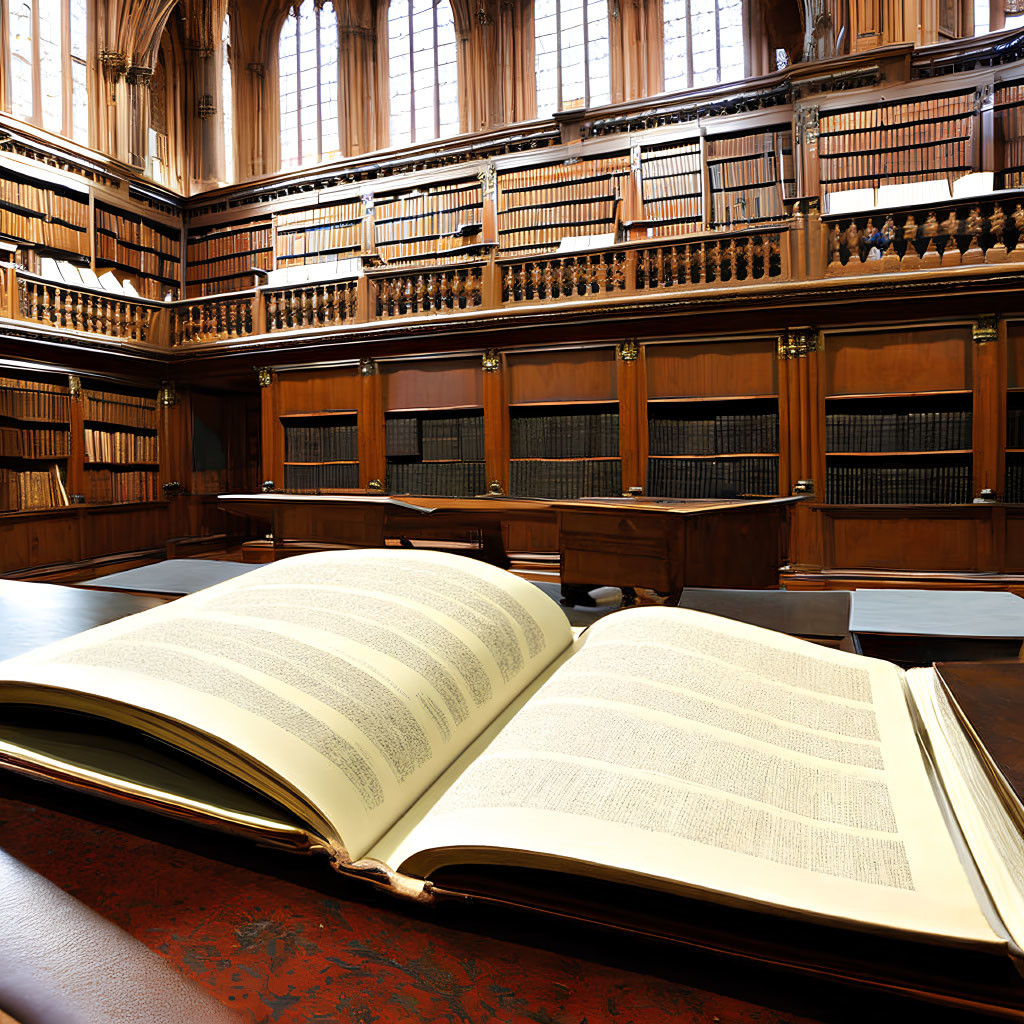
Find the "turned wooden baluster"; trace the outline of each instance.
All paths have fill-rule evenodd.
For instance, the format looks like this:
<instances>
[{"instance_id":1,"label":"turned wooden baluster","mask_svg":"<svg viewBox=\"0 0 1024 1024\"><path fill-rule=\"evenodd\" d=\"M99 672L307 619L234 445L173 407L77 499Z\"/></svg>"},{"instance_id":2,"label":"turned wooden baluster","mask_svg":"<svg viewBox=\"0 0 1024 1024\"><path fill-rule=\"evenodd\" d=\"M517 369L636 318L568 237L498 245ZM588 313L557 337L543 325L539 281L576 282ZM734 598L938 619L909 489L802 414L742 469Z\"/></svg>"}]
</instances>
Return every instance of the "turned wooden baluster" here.
<instances>
[{"instance_id":1,"label":"turned wooden baluster","mask_svg":"<svg viewBox=\"0 0 1024 1024\"><path fill-rule=\"evenodd\" d=\"M357 313L358 293L356 283L350 282L345 288L342 295L342 300L344 304L344 313L345 319L353 321L356 319Z\"/></svg>"},{"instance_id":2,"label":"turned wooden baluster","mask_svg":"<svg viewBox=\"0 0 1024 1024\"><path fill-rule=\"evenodd\" d=\"M544 263L543 272L543 298L550 299L553 297L554 276L554 270L551 261Z\"/></svg>"},{"instance_id":3,"label":"turned wooden baluster","mask_svg":"<svg viewBox=\"0 0 1024 1024\"><path fill-rule=\"evenodd\" d=\"M525 284L526 268L529 267L529 273L530 295L526 296L524 291L524 296L534 300L541 297L541 292L544 285L544 274L542 264L535 262L522 265L521 269Z\"/></svg>"},{"instance_id":4,"label":"turned wooden baluster","mask_svg":"<svg viewBox=\"0 0 1024 1024\"><path fill-rule=\"evenodd\" d=\"M513 265L506 265L503 280L503 301L508 302L514 301L514 291L516 278L513 272Z\"/></svg>"},{"instance_id":5,"label":"turned wooden baluster","mask_svg":"<svg viewBox=\"0 0 1024 1024\"><path fill-rule=\"evenodd\" d=\"M436 302L437 296L437 276L433 271L426 276L423 292L423 297L424 307L420 311L436 311L438 307Z\"/></svg>"},{"instance_id":6,"label":"turned wooden baluster","mask_svg":"<svg viewBox=\"0 0 1024 1024\"><path fill-rule=\"evenodd\" d=\"M277 315L278 305L276 292L270 292L265 305L265 324L267 332L272 332L277 330Z\"/></svg>"},{"instance_id":7,"label":"turned wooden baluster","mask_svg":"<svg viewBox=\"0 0 1024 1024\"><path fill-rule=\"evenodd\" d=\"M415 286L415 305L413 311L419 313L425 311L425 303L427 286L425 276L421 273L416 277Z\"/></svg>"},{"instance_id":8,"label":"turned wooden baluster","mask_svg":"<svg viewBox=\"0 0 1024 1024\"><path fill-rule=\"evenodd\" d=\"M452 275L449 273L440 274L438 285L438 300L441 309L450 311L454 308L452 301Z\"/></svg>"},{"instance_id":9,"label":"turned wooden baluster","mask_svg":"<svg viewBox=\"0 0 1024 1024\"><path fill-rule=\"evenodd\" d=\"M467 275L467 304L470 306L476 306L480 304L482 300L481 287L481 279L478 271L474 270L470 270Z\"/></svg>"}]
</instances>

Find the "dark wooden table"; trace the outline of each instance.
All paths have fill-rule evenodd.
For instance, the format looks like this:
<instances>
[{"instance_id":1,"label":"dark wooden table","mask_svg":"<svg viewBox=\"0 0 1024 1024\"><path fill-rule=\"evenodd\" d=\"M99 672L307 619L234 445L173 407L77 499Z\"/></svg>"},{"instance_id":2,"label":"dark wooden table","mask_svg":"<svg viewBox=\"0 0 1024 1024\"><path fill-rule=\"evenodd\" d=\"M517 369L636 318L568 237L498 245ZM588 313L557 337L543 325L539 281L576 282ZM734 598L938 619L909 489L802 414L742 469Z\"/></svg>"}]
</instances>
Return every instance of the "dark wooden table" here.
<instances>
[{"instance_id":1,"label":"dark wooden table","mask_svg":"<svg viewBox=\"0 0 1024 1024\"><path fill-rule=\"evenodd\" d=\"M696 500L608 499L588 498L571 501L498 497L456 498L368 495L254 495L219 495L218 505L226 511L271 523L275 545L294 540L370 547L383 545L388 538L461 539L475 532L480 536L479 556L497 566L509 566L502 530L510 523L550 515L557 523L562 584L567 589L600 585L649 588L677 599L683 585L764 588L777 585L788 506L800 498Z\"/></svg>"}]
</instances>

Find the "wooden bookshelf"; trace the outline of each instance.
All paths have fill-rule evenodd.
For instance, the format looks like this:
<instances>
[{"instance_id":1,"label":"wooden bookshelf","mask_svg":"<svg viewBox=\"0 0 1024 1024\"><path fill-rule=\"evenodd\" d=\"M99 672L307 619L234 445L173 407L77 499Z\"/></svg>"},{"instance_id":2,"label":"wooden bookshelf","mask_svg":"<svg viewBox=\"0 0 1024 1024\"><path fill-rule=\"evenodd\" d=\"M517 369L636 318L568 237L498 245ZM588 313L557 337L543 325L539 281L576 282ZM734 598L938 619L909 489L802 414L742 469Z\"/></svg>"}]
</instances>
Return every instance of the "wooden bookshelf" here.
<instances>
[{"instance_id":1,"label":"wooden bookshelf","mask_svg":"<svg viewBox=\"0 0 1024 1024\"><path fill-rule=\"evenodd\" d=\"M907 184L924 179L947 178L950 184L958 177L975 169L977 158L975 150L975 94L972 90L949 95L896 102L827 113L821 116L818 142L821 188L826 193L894 184Z\"/></svg>"},{"instance_id":2,"label":"wooden bookshelf","mask_svg":"<svg viewBox=\"0 0 1024 1024\"><path fill-rule=\"evenodd\" d=\"M86 389L82 399L84 482L85 502L97 504L154 501L161 497L158 487L159 447L158 436L158 410L156 398L145 394Z\"/></svg>"},{"instance_id":3,"label":"wooden bookshelf","mask_svg":"<svg viewBox=\"0 0 1024 1024\"><path fill-rule=\"evenodd\" d=\"M509 429L509 492L513 497L576 498L583 496L617 496L622 493L623 471L620 449L620 426L617 361L614 348L601 347L554 353L509 353L506 359Z\"/></svg>"},{"instance_id":4,"label":"wooden bookshelf","mask_svg":"<svg viewBox=\"0 0 1024 1024\"><path fill-rule=\"evenodd\" d=\"M527 254L557 249L563 237L616 233L621 219L621 202L625 189L629 188L630 166L628 153L620 156L549 164L507 171L498 175L498 228L499 248L503 254Z\"/></svg>"},{"instance_id":5,"label":"wooden bookshelf","mask_svg":"<svg viewBox=\"0 0 1024 1024\"><path fill-rule=\"evenodd\" d=\"M1000 166L1001 174L999 183L1003 188L1014 189L1024 186L1024 82L1000 82L994 90L994 106L998 128L1002 143Z\"/></svg>"},{"instance_id":6,"label":"wooden bookshelf","mask_svg":"<svg viewBox=\"0 0 1024 1024\"><path fill-rule=\"evenodd\" d=\"M150 299L177 298L180 284L181 241L180 230L139 214L111 206L104 202L95 202L95 260L97 268L109 267L119 272L119 276L131 274L141 297Z\"/></svg>"},{"instance_id":7,"label":"wooden bookshelf","mask_svg":"<svg viewBox=\"0 0 1024 1024\"><path fill-rule=\"evenodd\" d=\"M265 271L273 269L274 260L273 229L270 217L261 217L241 222L221 223L205 227L189 227L187 237L186 282L186 297L191 298L249 289L260 283L253 272L253 268Z\"/></svg>"},{"instance_id":8,"label":"wooden bookshelf","mask_svg":"<svg viewBox=\"0 0 1024 1024\"><path fill-rule=\"evenodd\" d=\"M59 507L70 503L65 485L70 454L70 406L67 386L48 380L0 376L0 512Z\"/></svg>"},{"instance_id":9,"label":"wooden bookshelf","mask_svg":"<svg viewBox=\"0 0 1024 1024\"><path fill-rule=\"evenodd\" d=\"M706 149L709 198L708 227L721 230L783 220L786 215L784 201L795 195L795 177L791 129L776 129L708 139Z\"/></svg>"},{"instance_id":10,"label":"wooden bookshelf","mask_svg":"<svg viewBox=\"0 0 1024 1024\"><path fill-rule=\"evenodd\" d=\"M482 243L483 221L483 198L481 181L475 177L465 179L377 193L374 202L374 241L378 255L387 264L429 263L434 264L451 264L478 257Z\"/></svg>"},{"instance_id":11,"label":"wooden bookshelf","mask_svg":"<svg viewBox=\"0 0 1024 1024\"><path fill-rule=\"evenodd\" d=\"M934 504L965 504L972 500L973 430L973 390L971 341L962 330L952 328L891 335L841 335L830 340L826 350L824 405L825 503L841 505Z\"/></svg>"},{"instance_id":12,"label":"wooden bookshelf","mask_svg":"<svg viewBox=\"0 0 1024 1024\"><path fill-rule=\"evenodd\" d=\"M359 465L357 427L358 415L356 410L337 410L313 415L300 414L281 417L284 439L284 489L290 493L315 494L355 489L359 482Z\"/></svg>"},{"instance_id":13,"label":"wooden bookshelf","mask_svg":"<svg viewBox=\"0 0 1024 1024\"><path fill-rule=\"evenodd\" d=\"M41 184L40 179L5 166L0 181L0 233L61 254L88 257L90 250L89 227L89 198L87 189L80 190L51 181Z\"/></svg>"},{"instance_id":14,"label":"wooden bookshelf","mask_svg":"<svg viewBox=\"0 0 1024 1024\"><path fill-rule=\"evenodd\" d=\"M363 206L359 197L274 215L276 267L281 268L341 259L361 253L363 248Z\"/></svg>"},{"instance_id":15,"label":"wooden bookshelf","mask_svg":"<svg viewBox=\"0 0 1024 1024\"><path fill-rule=\"evenodd\" d=\"M632 237L656 238L700 231L704 215L703 192L702 155L699 139L653 144L641 148L640 155L643 223L639 226L645 229Z\"/></svg>"},{"instance_id":16,"label":"wooden bookshelf","mask_svg":"<svg viewBox=\"0 0 1024 1024\"><path fill-rule=\"evenodd\" d=\"M646 401L646 494L659 497L701 498L779 496L780 419L777 363L771 339L681 344L646 344L644 358Z\"/></svg>"},{"instance_id":17,"label":"wooden bookshelf","mask_svg":"<svg viewBox=\"0 0 1024 1024\"><path fill-rule=\"evenodd\" d=\"M380 373L386 465L384 488L388 493L471 498L487 491L483 372L479 357L423 360L398 360L384 364Z\"/></svg>"}]
</instances>

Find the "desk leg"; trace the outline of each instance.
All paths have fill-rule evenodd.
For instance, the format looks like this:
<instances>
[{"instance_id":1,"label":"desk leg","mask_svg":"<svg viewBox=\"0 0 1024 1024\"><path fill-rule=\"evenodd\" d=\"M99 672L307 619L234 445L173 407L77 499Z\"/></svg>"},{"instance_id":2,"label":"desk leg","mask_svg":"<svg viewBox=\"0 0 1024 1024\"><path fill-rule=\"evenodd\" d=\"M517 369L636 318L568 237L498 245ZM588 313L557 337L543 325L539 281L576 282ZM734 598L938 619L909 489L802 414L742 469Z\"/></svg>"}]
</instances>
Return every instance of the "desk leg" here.
<instances>
[{"instance_id":1,"label":"desk leg","mask_svg":"<svg viewBox=\"0 0 1024 1024\"><path fill-rule=\"evenodd\" d=\"M508 569L511 563L506 550L500 524L486 527L480 529L481 543L481 553L484 561L501 568Z\"/></svg>"}]
</instances>

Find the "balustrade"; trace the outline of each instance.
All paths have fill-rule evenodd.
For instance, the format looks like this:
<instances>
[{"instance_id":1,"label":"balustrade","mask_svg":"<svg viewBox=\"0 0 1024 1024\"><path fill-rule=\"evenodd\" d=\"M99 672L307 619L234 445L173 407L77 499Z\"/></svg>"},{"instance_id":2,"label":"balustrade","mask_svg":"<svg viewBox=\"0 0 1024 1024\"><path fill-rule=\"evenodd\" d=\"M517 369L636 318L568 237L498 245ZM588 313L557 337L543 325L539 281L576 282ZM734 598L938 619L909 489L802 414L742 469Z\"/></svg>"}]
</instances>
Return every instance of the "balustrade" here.
<instances>
[{"instance_id":1,"label":"balustrade","mask_svg":"<svg viewBox=\"0 0 1024 1024\"><path fill-rule=\"evenodd\" d=\"M357 286L354 280L345 280L269 290L264 293L265 309L265 328L268 333L331 326L340 326L356 320Z\"/></svg>"},{"instance_id":2,"label":"balustrade","mask_svg":"<svg viewBox=\"0 0 1024 1024\"><path fill-rule=\"evenodd\" d=\"M824 274L828 277L906 271L925 271L965 266L1013 266L1024 263L1024 207L1016 200L976 200L901 211L885 211L839 218L827 224L829 261Z\"/></svg>"},{"instance_id":3,"label":"balustrade","mask_svg":"<svg viewBox=\"0 0 1024 1024\"><path fill-rule=\"evenodd\" d=\"M625 291L627 286L626 253L619 250L568 256L537 257L504 263L502 271L502 303L570 301Z\"/></svg>"},{"instance_id":4,"label":"balustrade","mask_svg":"<svg viewBox=\"0 0 1024 1024\"><path fill-rule=\"evenodd\" d=\"M642 247L637 250L636 275L636 288L641 291L656 289L746 283L771 279L784 280L786 276L782 255L781 236L778 231Z\"/></svg>"},{"instance_id":5,"label":"balustrade","mask_svg":"<svg viewBox=\"0 0 1024 1024\"><path fill-rule=\"evenodd\" d=\"M253 306L256 293L248 292L186 301L175 305L174 344L184 344L236 339L253 333Z\"/></svg>"},{"instance_id":6,"label":"balustrade","mask_svg":"<svg viewBox=\"0 0 1024 1024\"><path fill-rule=\"evenodd\" d=\"M55 283L18 273L18 309L23 318L58 328L108 336L127 341L146 343L150 341L154 317L161 310L161 304L125 298Z\"/></svg>"},{"instance_id":7,"label":"balustrade","mask_svg":"<svg viewBox=\"0 0 1024 1024\"><path fill-rule=\"evenodd\" d=\"M483 265L470 265L376 275L372 279L376 287L376 319L389 319L395 317L455 312L473 309L483 304Z\"/></svg>"}]
</instances>

